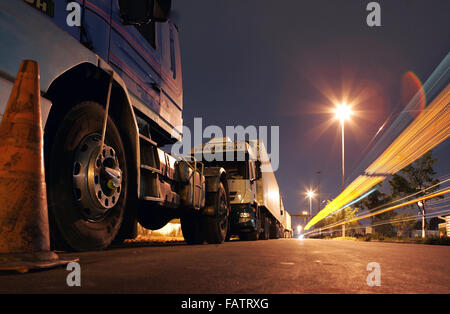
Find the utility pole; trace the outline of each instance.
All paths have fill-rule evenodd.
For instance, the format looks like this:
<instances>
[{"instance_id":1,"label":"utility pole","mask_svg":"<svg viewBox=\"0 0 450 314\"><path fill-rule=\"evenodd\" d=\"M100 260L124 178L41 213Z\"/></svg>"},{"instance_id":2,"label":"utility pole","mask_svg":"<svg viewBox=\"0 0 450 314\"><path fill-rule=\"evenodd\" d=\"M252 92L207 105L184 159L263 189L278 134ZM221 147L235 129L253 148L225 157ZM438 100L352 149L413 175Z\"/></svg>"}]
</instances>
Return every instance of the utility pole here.
<instances>
[{"instance_id":1,"label":"utility pole","mask_svg":"<svg viewBox=\"0 0 450 314\"><path fill-rule=\"evenodd\" d=\"M344 141L344 133L345 135L344 128L344 122L341 123L342 137L341 136L342 140L342 191L344 191L345 187L345 158Z\"/></svg>"},{"instance_id":2,"label":"utility pole","mask_svg":"<svg viewBox=\"0 0 450 314\"><path fill-rule=\"evenodd\" d=\"M426 217L425 208L425 201L423 200L424 201L420 201L417 203L420 209L420 213L422 217L422 238L425 238L426 236L426 230L425 215Z\"/></svg>"},{"instance_id":3,"label":"utility pole","mask_svg":"<svg viewBox=\"0 0 450 314\"><path fill-rule=\"evenodd\" d=\"M351 108L344 103L338 105L335 111L336 117L340 119L341 124L342 140L342 191L344 191L345 187L345 163L344 142L344 124L345 120L349 118L349 117L352 113ZM342 236L345 236L345 224L344 222L342 225ZM344 208L342 212L343 216L343 221L345 222L345 210Z\"/></svg>"},{"instance_id":4,"label":"utility pole","mask_svg":"<svg viewBox=\"0 0 450 314\"><path fill-rule=\"evenodd\" d=\"M345 162L344 143L344 122L342 119L341 123L342 135L342 191L346 190L345 189ZM345 208L342 210L343 214L343 218L344 222L342 226L342 237L345 237Z\"/></svg>"},{"instance_id":5,"label":"utility pole","mask_svg":"<svg viewBox=\"0 0 450 314\"><path fill-rule=\"evenodd\" d=\"M426 222L425 218L426 214L425 205L425 200L422 200L417 203L417 204L419 208L421 216L422 216L422 238L425 238L426 236ZM425 195L425 189L420 186L416 188L418 189L416 190L420 190L422 191L422 195Z\"/></svg>"},{"instance_id":6,"label":"utility pole","mask_svg":"<svg viewBox=\"0 0 450 314\"><path fill-rule=\"evenodd\" d=\"M311 216L310 220L312 217L312 197L310 197L310 218Z\"/></svg>"},{"instance_id":7,"label":"utility pole","mask_svg":"<svg viewBox=\"0 0 450 314\"><path fill-rule=\"evenodd\" d=\"M320 196L320 177L321 171L317 171L318 177L318 209L317 213L319 213L321 209Z\"/></svg>"}]
</instances>

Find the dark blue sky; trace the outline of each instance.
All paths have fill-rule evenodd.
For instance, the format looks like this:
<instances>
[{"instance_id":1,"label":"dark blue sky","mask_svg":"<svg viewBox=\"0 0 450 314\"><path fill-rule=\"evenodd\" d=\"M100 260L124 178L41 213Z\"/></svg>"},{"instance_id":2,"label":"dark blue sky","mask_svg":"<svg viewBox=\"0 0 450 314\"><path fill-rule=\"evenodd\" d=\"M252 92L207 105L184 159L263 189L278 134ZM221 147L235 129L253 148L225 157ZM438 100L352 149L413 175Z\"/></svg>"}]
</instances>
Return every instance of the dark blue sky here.
<instances>
[{"instance_id":1,"label":"dark blue sky","mask_svg":"<svg viewBox=\"0 0 450 314\"><path fill-rule=\"evenodd\" d=\"M402 76L411 70L423 83L450 50L450 0L410 0L380 1L382 27L370 28L366 23L368 0L314 0L309 1L287 0L174 0L174 18L180 29L184 88L184 124L192 128L194 117L203 117L203 125L231 125L280 126L280 167L276 174L281 190L286 209L292 213L310 207L303 193L307 186L317 185L317 170L321 171L321 199L336 197L341 188L340 129L329 110L334 106L330 99L360 99L354 108L357 112L346 129L346 162L347 174L370 157L365 155L367 146L381 125L391 113L399 112L404 105L401 100ZM448 173L449 140L436 149L440 161L437 167L441 173Z\"/></svg>"}]
</instances>

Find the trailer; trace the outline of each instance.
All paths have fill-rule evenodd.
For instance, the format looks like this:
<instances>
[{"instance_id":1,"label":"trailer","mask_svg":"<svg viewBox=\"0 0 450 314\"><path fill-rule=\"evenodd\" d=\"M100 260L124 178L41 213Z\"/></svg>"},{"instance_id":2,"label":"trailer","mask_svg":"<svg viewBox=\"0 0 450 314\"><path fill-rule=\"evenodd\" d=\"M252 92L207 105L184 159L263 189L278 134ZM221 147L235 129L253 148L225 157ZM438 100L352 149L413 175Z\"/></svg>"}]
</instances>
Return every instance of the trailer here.
<instances>
[{"instance_id":1,"label":"trailer","mask_svg":"<svg viewBox=\"0 0 450 314\"><path fill-rule=\"evenodd\" d=\"M286 238L291 238L293 233L292 228L292 218L290 214L290 213L285 210L284 209L284 213L285 213L283 222L284 236Z\"/></svg>"},{"instance_id":2,"label":"trailer","mask_svg":"<svg viewBox=\"0 0 450 314\"><path fill-rule=\"evenodd\" d=\"M286 216L278 183L263 141L259 140L250 140L249 143L252 149L256 154L257 163L256 164L256 171L258 175L258 179L256 180L257 200L259 206L266 217L268 217L270 224L270 230L269 234L270 238L275 238L284 237L284 230L285 230L283 222Z\"/></svg>"},{"instance_id":3,"label":"trailer","mask_svg":"<svg viewBox=\"0 0 450 314\"><path fill-rule=\"evenodd\" d=\"M137 236L137 223L151 230L159 229L175 218L180 218L184 238L190 244L223 242L226 236L230 209L226 171L222 168L206 166L192 158L172 156L162 148L181 140L183 96L181 63L178 27L170 20L171 0L80 0L76 1L56 0L0 0L0 118L3 113L21 60L30 59L38 62L40 69L41 106L44 143L45 172L52 244L56 248L79 250L94 250L106 248L114 241L118 242Z\"/></svg>"},{"instance_id":4,"label":"trailer","mask_svg":"<svg viewBox=\"0 0 450 314\"><path fill-rule=\"evenodd\" d=\"M228 172L228 183L231 208L228 237L236 235L243 240L254 240L285 237L285 233L291 233L291 223L289 214L285 212L278 184L265 148L263 142L258 140L242 141L233 141L227 138L213 138L208 142L193 148L192 155L206 165L223 167Z\"/></svg>"}]
</instances>

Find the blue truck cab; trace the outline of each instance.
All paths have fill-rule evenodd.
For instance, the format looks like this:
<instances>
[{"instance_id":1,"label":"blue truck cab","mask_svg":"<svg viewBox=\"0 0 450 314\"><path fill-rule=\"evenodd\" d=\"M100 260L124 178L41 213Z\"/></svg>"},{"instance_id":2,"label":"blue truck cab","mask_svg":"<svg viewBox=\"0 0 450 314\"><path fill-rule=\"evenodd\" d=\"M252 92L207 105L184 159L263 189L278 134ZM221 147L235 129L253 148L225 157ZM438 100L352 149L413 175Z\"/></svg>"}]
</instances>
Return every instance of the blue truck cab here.
<instances>
[{"instance_id":1,"label":"blue truck cab","mask_svg":"<svg viewBox=\"0 0 450 314\"><path fill-rule=\"evenodd\" d=\"M161 145L181 139L181 131L171 135L173 130L178 130L182 123L182 94L181 61L177 27L170 20L166 23L151 22L140 25L132 24L124 25L118 1L104 0L82 0L72 2L53 0L27 1L1 1L1 12L0 21L2 29L2 48L0 52L2 80L11 81L23 59L27 58L39 61L41 73L41 88L45 98L57 78L63 75L69 77L71 72L81 68L100 67L106 72L114 70L117 82L127 92L131 105L153 121L160 128L158 138ZM76 7L80 8L81 26L69 26L67 20ZM72 6L67 3L75 3L79 6ZM5 81L2 86L7 86Z\"/></svg>"},{"instance_id":2,"label":"blue truck cab","mask_svg":"<svg viewBox=\"0 0 450 314\"><path fill-rule=\"evenodd\" d=\"M183 233L188 243L222 242L226 232L229 208L226 174L223 168L215 167L206 168L195 160L171 156L160 148L181 140L183 99L181 60L178 28L170 19L171 0L76 0L0 0L0 118L4 111L21 61L25 59L36 60L39 65L47 192L52 241L55 246L79 250L101 249L107 247L114 239L118 241L136 236L137 222L149 229L158 229L174 218L181 218ZM101 134L105 120L107 128L103 143Z\"/></svg>"}]
</instances>

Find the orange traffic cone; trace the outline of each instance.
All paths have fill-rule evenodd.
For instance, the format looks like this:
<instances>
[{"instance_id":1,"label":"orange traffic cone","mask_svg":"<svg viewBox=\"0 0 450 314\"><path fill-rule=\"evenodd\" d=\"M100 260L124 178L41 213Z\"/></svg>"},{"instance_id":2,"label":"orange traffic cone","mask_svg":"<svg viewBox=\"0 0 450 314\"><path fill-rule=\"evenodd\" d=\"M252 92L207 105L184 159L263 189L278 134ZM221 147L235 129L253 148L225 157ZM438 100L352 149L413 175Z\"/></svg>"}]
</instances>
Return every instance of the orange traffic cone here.
<instances>
[{"instance_id":1,"label":"orange traffic cone","mask_svg":"<svg viewBox=\"0 0 450 314\"><path fill-rule=\"evenodd\" d=\"M43 148L43 134L41 118L39 68L36 61L24 60L21 65L2 120L0 124L0 270L15 270L21 272L25 272L31 269L52 267L73 261L59 259L58 255L50 251L49 228L44 171Z\"/></svg>"}]
</instances>

